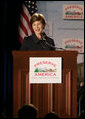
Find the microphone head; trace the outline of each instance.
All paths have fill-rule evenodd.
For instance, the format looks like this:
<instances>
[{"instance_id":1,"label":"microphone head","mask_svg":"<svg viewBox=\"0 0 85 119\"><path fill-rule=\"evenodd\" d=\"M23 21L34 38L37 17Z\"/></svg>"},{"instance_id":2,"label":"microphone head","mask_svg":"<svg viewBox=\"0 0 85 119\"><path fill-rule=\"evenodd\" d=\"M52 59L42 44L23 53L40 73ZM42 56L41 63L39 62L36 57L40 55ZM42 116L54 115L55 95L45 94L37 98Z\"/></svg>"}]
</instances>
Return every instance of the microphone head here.
<instances>
[{"instance_id":1,"label":"microphone head","mask_svg":"<svg viewBox=\"0 0 85 119\"><path fill-rule=\"evenodd\" d=\"M43 40L46 40L45 37L46 39L46 35L44 31L43 33L42 31L41 36Z\"/></svg>"}]
</instances>

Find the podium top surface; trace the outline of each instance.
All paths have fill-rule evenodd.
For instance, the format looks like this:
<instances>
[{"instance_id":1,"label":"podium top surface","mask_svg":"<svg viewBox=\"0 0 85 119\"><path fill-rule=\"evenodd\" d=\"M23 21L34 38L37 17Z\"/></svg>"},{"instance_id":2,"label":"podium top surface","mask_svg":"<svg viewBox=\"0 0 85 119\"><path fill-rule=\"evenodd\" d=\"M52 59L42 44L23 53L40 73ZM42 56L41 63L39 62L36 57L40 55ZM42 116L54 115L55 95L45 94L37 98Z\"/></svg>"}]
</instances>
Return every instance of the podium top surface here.
<instances>
[{"instance_id":1,"label":"podium top surface","mask_svg":"<svg viewBox=\"0 0 85 119\"><path fill-rule=\"evenodd\" d=\"M48 55L56 55L54 54L61 55L70 55L68 54L77 56L78 54L78 52L76 51L18 51L14 50L16 51L12 51L13 56L16 55L29 55L27 54L31 55L35 54L33 55L41 55L39 56Z\"/></svg>"}]
</instances>

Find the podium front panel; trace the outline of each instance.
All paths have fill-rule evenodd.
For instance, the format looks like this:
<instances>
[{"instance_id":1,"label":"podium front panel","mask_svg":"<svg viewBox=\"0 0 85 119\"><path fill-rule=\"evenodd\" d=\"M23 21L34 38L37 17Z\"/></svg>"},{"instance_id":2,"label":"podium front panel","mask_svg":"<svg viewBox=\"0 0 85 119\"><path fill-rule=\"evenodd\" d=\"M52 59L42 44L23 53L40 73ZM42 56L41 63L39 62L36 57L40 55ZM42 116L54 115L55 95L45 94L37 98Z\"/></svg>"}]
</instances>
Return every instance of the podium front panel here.
<instances>
[{"instance_id":1,"label":"podium front panel","mask_svg":"<svg viewBox=\"0 0 85 119\"><path fill-rule=\"evenodd\" d=\"M44 117L48 112L55 112L61 117L77 117L77 52L75 51L13 51L13 117L17 117L18 115L18 110L25 104L32 104L36 107L38 108L38 116L36 117L40 118ZM62 57L63 60L62 65L62 83L58 84L49 84L51 83L45 84L30 84L29 81L29 58L31 57Z\"/></svg>"}]
</instances>

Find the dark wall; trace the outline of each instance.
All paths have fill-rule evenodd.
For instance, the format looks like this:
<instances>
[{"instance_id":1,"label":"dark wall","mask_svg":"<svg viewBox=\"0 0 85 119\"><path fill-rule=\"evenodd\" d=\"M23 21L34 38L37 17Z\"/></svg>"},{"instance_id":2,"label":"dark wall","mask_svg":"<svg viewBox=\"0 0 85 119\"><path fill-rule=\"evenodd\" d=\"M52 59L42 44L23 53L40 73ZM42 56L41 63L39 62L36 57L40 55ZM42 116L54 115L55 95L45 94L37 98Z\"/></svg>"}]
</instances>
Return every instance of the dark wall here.
<instances>
[{"instance_id":1,"label":"dark wall","mask_svg":"<svg viewBox=\"0 0 85 119\"><path fill-rule=\"evenodd\" d=\"M20 14L22 6L22 1L14 0L9 0L11 1L7 0L1 0L0 5L0 10L1 22L0 22L2 27L1 28L1 39L0 39L2 46L1 44L2 49L12 50L16 49L16 50L20 48L20 45L18 37L18 29Z\"/></svg>"},{"instance_id":2,"label":"dark wall","mask_svg":"<svg viewBox=\"0 0 85 119\"><path fill-rule=\"evenodd\" d=\"M12 117L13 103L13 61L12 50L19 50L19 49L21 45L19 42L18 35L18 27L19 23L20 15L22 8L22 3L23 3L22 1L14 0L0 0L0 118L4 118L8 117L8 118Z\"/></svg>"}]
</instances>

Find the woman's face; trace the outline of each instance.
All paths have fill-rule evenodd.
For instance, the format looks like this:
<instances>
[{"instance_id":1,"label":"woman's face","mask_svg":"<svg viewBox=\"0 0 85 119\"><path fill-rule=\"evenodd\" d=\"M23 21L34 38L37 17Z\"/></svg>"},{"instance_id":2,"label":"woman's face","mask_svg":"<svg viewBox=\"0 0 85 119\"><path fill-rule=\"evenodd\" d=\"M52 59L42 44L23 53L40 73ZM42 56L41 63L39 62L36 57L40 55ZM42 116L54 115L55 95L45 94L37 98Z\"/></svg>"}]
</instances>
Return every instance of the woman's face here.
<instances>
[{"instance_id":1,"label":"woman's face","mask_svg":"<svg viewBox=\"0 0 85 119\"><path fill-rule=\"evenodd\" d=\"M43 30L43 24L39 21L35 21L34 23L33 21L32 27L36 35L37 34L41 34Z\"/></svg>"}]
</instances>

